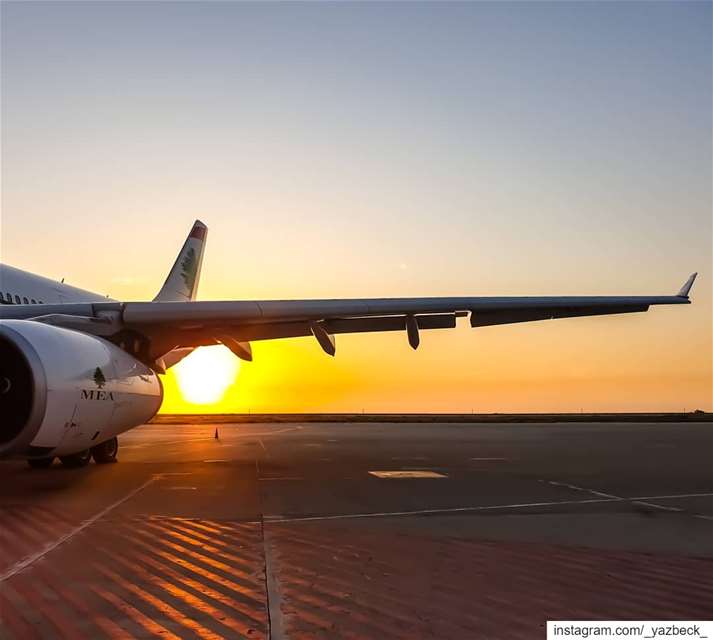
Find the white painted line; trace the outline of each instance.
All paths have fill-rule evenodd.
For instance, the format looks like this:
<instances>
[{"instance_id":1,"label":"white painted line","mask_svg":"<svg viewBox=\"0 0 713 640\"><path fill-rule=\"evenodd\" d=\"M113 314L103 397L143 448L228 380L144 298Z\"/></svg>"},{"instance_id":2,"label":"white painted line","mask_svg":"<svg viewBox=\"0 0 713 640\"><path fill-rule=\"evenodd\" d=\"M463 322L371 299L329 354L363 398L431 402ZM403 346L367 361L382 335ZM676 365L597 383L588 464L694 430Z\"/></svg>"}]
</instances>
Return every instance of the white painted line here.
<instances>
[{"instance_id":1,"label":"white painted line","mask_svg":"<svg viewBox=\"0 0 713 640\"><path fill-rule=\"evenodd\" d=\"M575 505L595 504L615 502L625 502L637 500L650 500L667 498L672 499L680 497L706 497L713 496L713 493L703 493L699 494L688 494L660 496L644 496L636 498L598 498L582 500L535 502L498 505L476 506L428 509L405 511L379 512L301 517L287 517L280 515L265 515L264 520L273 523L352 519L380 517L392 517L437 514L478 512L482 511L539 507ZM709 519L706 515L701 517Z\"/></svg>"},{"instance_id":2,"label":"white painted line","mask_svg":"<svg viewBox=\"0 0 713 640\"><path fill-rule=\"evenodd\" d=\"M64 543L68 541L76 535L84 530L157 480L160 479L162 474L159 474L152 477L135 489L119 500L115 502L93 516L71 531L45 546L41 551L27 557L16 563L0 576L0 583L19 573L45 556Z\"/></svg>"},{"instance_id":3,"label":"white painted line","mask_svg":"<svg viewBox=\"0 0 713 640\"><path fill-rule=\"evenodd\" d=\"M265 453L267 457L270 457L267 449L261 438L258 438L258 441L261 447Z\"/></svg>"},{"instance_id":4,"label":"white painted line","mask_svg":"<svg viewBox=\"0 0 713 640\"><path fill-rule=\"evenodd\" d=\"M610 502L614 500L600 499L569 501L523 503L503 505L458 507L452 508L441 508L386 512L374 512L320 516L296 517L292 518L279 515L272 516L266 515L264 519L271 522L292 522L349 519L380 517L408 516L419 515L474 512L499 509L509 509L561 505L584 504L606 502Z\"/></svg>"},{"instance_id":5,"label":"white painted line","mask_svg":"<svg viewBox=\"0 0 713 640\"><path fill-rule=\"evenodd\" d=\"M659 500L666 499L680 499L685 498L704 497L708 497L713 496L713 493L691 493L689 494L678 494L664 495L652 497L649 497L649 499L655 499ZM632 499L639 499L637 498L629 498ZM639 498L642 499L647 499L645 498Z\"/></svg>"},{"instance_id":6,"label":"white painted line","mask_svg":"<svg viewBox=\"0 0 713 640\"><path fill-rule=\"evenodd\" d=\"M560 486L568 488L574 490L589 493L600 497L616 499L620 500L625 499L620 496L618 496L581 487L571 484L562 482L554 481L546 481L551 485L556 486Z\"/></svg>"},{"instance_id":7,"label":"white painted line","mask_svg":"<svg viewBox=\"0 0 713 640\"><path fill-rule=\"evenodd\" d=\"M648 502L644 501L636 500L631 502L633 504L647 507L672 512L679 512L684 510L676 507L669 507Z\"/></svg>"},{"instance_id":8,"label":"white painted line","mask_svg":"<svg viewBox=\"0 0 713 640\"><path fill-rule=\"evenodd\" d=\"M575 490L585 492L605 498L609 498L623 501L628 500L632 504L669 512L683 512L684 508L665 506L646 501L652 499L660 500L671 499L681 499L689 497L701 497L702 494L686 494L659 496L648 498L639 499L635 498L626 498L589 489L566 483L554 481L547 481L550 485L561 486ZM706 520L706 516L701 516L697 515L694 517L701 517Z\"/></svg>"},{"instance_id":9,"label":"white painted line","mask_svg":"<svg viewBox=\"0 0 713 640\"><path fill-rule=\"evenodd\" d=\"M169 490L197 490L197 487L193 486L170 486L172 487L167 487L164 489Z\"/></svg>"},{"instance_id":10,"label":"white painted line","mask_svg":"<svg viewBox=\"0 0 713 640\"><path fill-rule=\"evenodd\" d=\"M369 474L382 479L431 479L436 478L440 479L449 477L447 475L437 472L429 470L396 470L394 471L368 471Z\"/></svg>"},{"instance_id":11,"label":"white painted line","mask_svg":"<svg viewBox=\"0 0 713 640\"><path fill-rule=\"evenodd\" d=\"M230 462L230 460L228 459L208 459L210 460L205 460L202 462L207 463L223 463Z\"/></svg>"}]
</instances>

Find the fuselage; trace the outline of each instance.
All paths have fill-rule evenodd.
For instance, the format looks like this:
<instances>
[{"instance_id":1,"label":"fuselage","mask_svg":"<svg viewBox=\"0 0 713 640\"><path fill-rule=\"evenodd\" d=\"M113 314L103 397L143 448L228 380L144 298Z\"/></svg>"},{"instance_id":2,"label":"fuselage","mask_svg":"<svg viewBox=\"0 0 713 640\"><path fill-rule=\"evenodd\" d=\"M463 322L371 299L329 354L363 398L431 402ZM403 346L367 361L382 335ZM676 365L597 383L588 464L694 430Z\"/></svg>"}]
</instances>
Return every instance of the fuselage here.
<instances>
[{"instance_id":1,"label":"fuselage","mask_svg":"<svg viewBox=\"0 0 713 640\"><path fill-rule=\"evenodd\" d=\"M59 282L6 265L0 264L0 303L5 304L49 304L79 302L102 302L113 301L111 298Z\"/></svg>"}]
</instances>

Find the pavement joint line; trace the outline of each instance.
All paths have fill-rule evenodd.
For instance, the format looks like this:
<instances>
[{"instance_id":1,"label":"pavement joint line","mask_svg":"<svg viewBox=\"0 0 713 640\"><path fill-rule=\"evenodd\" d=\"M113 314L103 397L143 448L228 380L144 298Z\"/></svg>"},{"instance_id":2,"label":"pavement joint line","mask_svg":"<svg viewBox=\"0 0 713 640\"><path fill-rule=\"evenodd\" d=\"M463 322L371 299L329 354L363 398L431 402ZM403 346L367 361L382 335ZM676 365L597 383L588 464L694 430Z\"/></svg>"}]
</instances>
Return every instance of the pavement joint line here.
<instances>
[{"instance_id":1,"label":"pavement joint line","mask_svg":"<svg viewBox=\"0 0 713 640\"><path fill-rule=\"evenodd\" d=\"M267 622L267 640L284 640L288 637L286 632L281 610L281 594L277 577L275 571L275 565L272 555L272 550L270 534L266 531L262 495L258 488L257 495L259 506L259 517L260 533L263 550L264 587L265 591ZM256 457L255 462L256 476L259 480L260 472L260 466L259 461Z\"/></svg>"},{"instance_id":2,"label":"pavement joint line","mask_svg":"<svg viewBox=\"0 0 713 640\"><path fill-rule=\"evenodd\" d=\"M658 499L671 499L689 497L708 497L713 496L713 492L706 493L654 496L646 496L627 498L599 498L583 500L555 501L508 504L504 505L488 505L461 507L426 509L405 511L383 512L372 512L352 514L341 514L321 516L291 517L285 517L281 515L264 515L264 521L272 523L284 523L310 521L333 520L407 516L437 514L477 512L482 511L550 506L596 504L622 502L637 502ZM705 519L713 519L713 517L701 516Z\"/></svg>"},{"instance_id":3,"label":"pavement joint line","mask_svg":"<svg viewBox=\"0 0 713 640\"><path fill-rule=\"evenodd\" d=\"M2 574L0 576L0 583L5 581L22 571L44 557L63 544L105 516L119 506L162 477L162 473L154 475L138 487L134 489L122 498L111 504L66 534L45 546L42 550L19 561Z\"/></svg>"},{"instance_id":4,"label":"pavement joint line","mask_svg":"<svg viewBox=\"0 0 713 640\"><path fill-rule=\"evenodd\" d=\"M272 544L270 532L265 531L264 517L261 521L261 525L263 541L263 550L265 561L265 584L268 619L268 640L284 640L289 637L286 632L282 614L281 601L281 593L278 579L275 572L275 562L272 556Z\"/></svg>"}]
</instances>

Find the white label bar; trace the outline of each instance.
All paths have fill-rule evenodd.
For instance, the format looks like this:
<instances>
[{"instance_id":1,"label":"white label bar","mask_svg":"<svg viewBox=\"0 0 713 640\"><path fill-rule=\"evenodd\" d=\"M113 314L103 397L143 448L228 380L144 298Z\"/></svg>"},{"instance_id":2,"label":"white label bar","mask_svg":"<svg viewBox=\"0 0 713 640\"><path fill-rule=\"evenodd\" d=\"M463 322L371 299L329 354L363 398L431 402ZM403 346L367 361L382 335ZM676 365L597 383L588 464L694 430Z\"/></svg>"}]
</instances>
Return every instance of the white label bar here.
<instances>
[{"instance_id":1,"label":"white label bar","mask_svg":"<svg viewBox=\"0 0 713 640\"><path fill-rule=\"evenodd\" d=\"M580 621L547 621L547 640L583 639L590 638L635 638L649 640L657 640L669 638L684 639L713 639L713 621L652 621L606 621L598 620Z\"/></svg>"}]
</instances>

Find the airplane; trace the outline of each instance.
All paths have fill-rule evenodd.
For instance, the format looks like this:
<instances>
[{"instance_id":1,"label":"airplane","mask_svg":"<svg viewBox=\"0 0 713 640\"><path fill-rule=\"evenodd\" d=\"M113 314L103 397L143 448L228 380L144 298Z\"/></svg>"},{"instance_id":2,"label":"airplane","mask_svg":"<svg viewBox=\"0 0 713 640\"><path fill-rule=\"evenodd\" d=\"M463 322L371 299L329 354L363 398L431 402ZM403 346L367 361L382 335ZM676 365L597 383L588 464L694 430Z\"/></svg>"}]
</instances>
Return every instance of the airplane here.
<instances>
[{"instance_id":1,"label":"airplane","mask_svg":"<svg viewBox=\"0 0 713 640\"><path fill-rule=\"evenodd\" d=\"M248 301L196 301L208 227L196 219L158 295L150 302L122 302L4 265L0 267L0 457L24 457L32 468L48 468L57 457L65 467L83 467L92 460L101 465L117 461L118 435L150 420L160 409L164 392L159 376L199 346L223 344L242 360L252 360L251 342L311 335L328 355L336 355L336 334L390 331L404 332L412 349L419 347L421 330L454 328L459 317L468 317L472 328L552 319L643 312L653 305L690 304L689 294L697 274L693 273L676 295L647 296L473 297L448 297Z\"/></svg>"}]
</instances>

